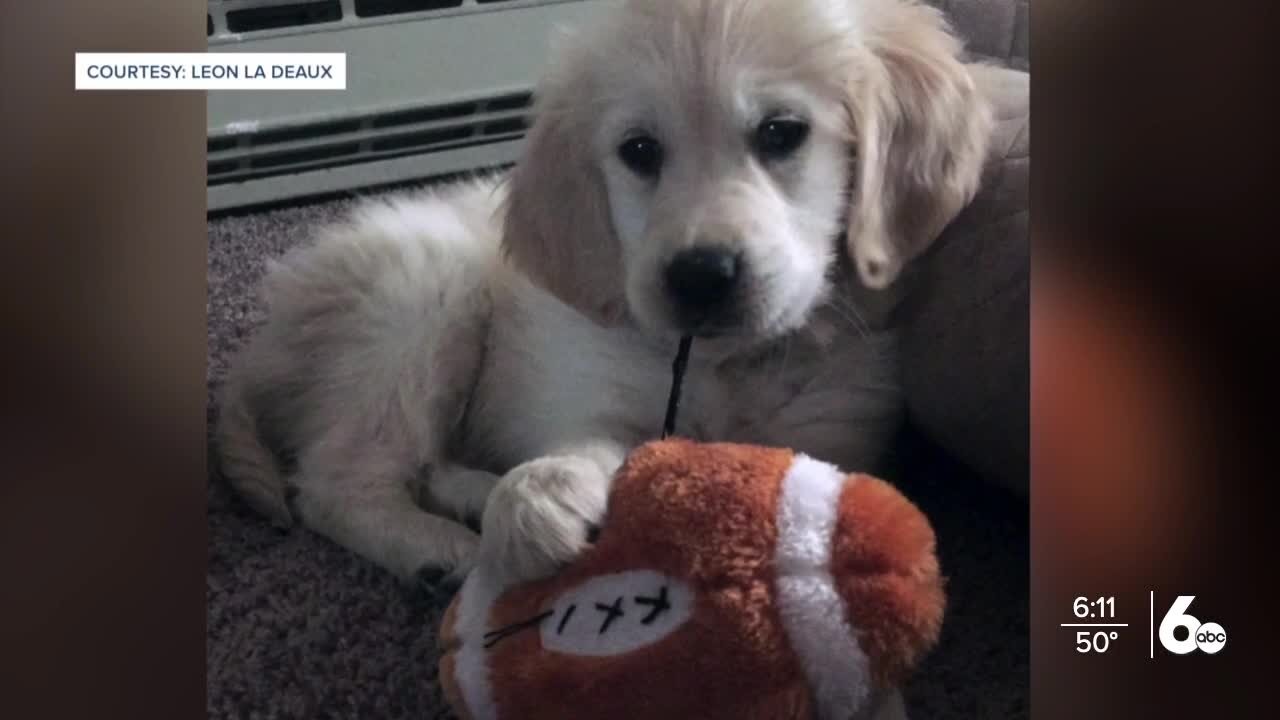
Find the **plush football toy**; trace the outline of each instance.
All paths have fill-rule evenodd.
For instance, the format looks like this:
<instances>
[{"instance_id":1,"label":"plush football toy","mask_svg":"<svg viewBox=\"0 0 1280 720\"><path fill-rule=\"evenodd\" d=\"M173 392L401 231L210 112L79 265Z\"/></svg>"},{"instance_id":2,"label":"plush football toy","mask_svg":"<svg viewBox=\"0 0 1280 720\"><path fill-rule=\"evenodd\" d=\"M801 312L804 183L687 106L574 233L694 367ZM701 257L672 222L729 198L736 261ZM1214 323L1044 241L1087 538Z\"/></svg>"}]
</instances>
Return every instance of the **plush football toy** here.
<instances>
[{"instance_id":1,"label":"plush football toy","mask_svg":"<svg viewBox=\"0 0 1280 720\"><path fill-rule=\"evenodd\" d=\"M653 442L633 452L614 480L605 521L593 548L555 577L502 590L479 568L468 577L443 618L440 676L448 701L464 720L684 720L794 720L855 718L884 690L899 683L936 641L943 615L944 595L930 524L915 507L887 483L865 475L853 475L789 450L673 439Z\"/></svg>"}]
</instances>

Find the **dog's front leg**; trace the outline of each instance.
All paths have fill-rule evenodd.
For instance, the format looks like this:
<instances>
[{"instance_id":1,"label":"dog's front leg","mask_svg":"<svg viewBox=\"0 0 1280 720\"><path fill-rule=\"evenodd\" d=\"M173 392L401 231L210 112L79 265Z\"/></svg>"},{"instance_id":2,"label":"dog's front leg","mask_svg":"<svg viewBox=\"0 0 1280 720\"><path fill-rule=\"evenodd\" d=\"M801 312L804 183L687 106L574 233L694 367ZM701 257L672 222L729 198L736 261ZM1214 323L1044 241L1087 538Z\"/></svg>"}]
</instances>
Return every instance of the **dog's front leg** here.
<instances>
[{"instance_id":1,"label":"dog's front leg","mask_svg":"<svg viewBox=\"0 0 1280 720\"><path fill-rule=\"evenodd\" d=\"M494 575L509 584L549 576L574 559L589 545L604 513L612 477L625 458L628 448L622 443L605 439L594 439L567 445L536 459L520 464L505 475L490 495L483 514L480 559Z\"/></svg>"}]
</instances>

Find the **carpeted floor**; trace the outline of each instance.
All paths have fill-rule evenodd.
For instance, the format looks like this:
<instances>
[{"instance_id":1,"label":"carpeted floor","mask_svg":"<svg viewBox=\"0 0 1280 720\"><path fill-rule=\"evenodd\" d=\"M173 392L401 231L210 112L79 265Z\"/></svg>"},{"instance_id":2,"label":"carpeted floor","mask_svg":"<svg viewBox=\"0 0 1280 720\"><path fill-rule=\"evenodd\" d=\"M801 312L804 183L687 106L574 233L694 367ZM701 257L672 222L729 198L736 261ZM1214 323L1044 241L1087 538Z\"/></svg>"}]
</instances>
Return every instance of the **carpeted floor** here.
<instances>
[{"instance_id":1,"label":"carpeted floor","mask_svg":"<svg viewBox=\"0 0 1280 720\"><path fill-rule=\"evenodd\" d=\"M402 718L420 720L451 718L435 678L435 631L443 608L406 589L371 564L306 531L280 532L247 510L220 482L211 460L208 493L209 546L208 550L207 701L209 717L248 720L284 718ZM1026 504L980 483L910 432L904 433L893 478L929 515L936 526L943 569L949 577L949 609L941 643L906 690L912 720L956 718L1021 718L1029 716L1028 525ZM217 413L213 395L230 355L261 317L253 290L267 259L306 239L309 227L337 217L351 202L339 201L214 220L209 223L208 315L210 423Z\"/></svg>"}]
</instances>

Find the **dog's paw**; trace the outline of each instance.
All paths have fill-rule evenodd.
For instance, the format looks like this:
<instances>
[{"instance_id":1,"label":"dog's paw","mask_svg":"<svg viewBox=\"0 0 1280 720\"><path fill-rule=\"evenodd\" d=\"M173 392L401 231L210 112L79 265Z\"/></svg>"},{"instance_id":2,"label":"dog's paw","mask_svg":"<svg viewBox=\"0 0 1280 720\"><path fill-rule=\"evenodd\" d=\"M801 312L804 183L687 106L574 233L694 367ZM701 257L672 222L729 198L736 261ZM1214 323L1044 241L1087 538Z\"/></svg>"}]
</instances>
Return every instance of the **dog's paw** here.
<instances>
[{"instance_id":1,"label":"dog's paw","mask_svg":"<svg viewBox=\"0 0 1280 720\"><path fill-rule=\"evenodd\" d=\"M479 562L505 585L548 577L573 560L590 545L605 511L610 479L596 464L586 459L569 456L557 456L537 459L518 466L505 475L492 492L483 514Z\"/></svg>"}]
</instances>

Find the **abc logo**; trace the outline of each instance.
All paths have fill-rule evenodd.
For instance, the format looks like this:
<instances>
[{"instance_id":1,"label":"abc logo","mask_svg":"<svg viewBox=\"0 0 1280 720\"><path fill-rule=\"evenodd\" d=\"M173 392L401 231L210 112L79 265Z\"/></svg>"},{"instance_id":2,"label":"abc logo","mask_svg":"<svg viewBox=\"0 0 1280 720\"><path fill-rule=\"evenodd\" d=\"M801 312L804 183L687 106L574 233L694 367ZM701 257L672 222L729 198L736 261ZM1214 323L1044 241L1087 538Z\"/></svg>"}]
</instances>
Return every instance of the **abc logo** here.
<instances>
[{"instance_id":1,"label":"abc logo","mask_svg":"<svg viewBox=\"0 0 1280 720\"><path fill-rule=\"evenodd\" d=\"M1195 596L1179 596L1161 621L1159 632L1160 643L1169 651L1181 655L1189 654L1197 649L1208 654L1215 654L1225 646L1227 637L1224 629L1220 624L1212 622L1202 623L1195 617L1186 613ZM1185 630L1185 636L1179 639L1177 631L1180 627Z\"/></svg>"},{"instance_id":2,"label":"abc logo","mask_svg":"<svg viewBox=\"0 0 1280 720\"><path fill-rule=\"evenodd\" d=\"M1197 646L1201 651L1211 654L1216 653L1223 648L1226 642L1226 635L1225 631L1219 624L1210 622L1200 626L1195 633L1195 637Z\"/></svg>"}]
</instances>

